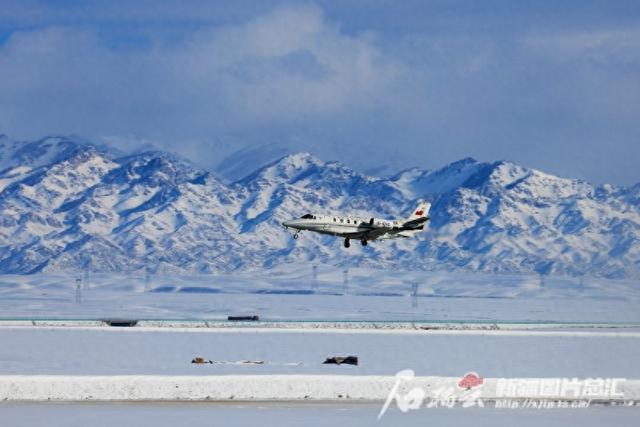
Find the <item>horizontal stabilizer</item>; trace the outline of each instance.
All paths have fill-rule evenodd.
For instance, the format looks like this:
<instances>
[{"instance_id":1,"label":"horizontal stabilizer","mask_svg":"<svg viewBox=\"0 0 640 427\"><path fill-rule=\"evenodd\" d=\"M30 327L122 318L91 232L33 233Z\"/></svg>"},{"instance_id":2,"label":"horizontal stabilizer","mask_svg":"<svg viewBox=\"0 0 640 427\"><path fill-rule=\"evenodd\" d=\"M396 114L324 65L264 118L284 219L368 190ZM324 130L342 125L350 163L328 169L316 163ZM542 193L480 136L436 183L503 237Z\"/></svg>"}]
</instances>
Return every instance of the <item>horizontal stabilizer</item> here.
<instances>
[{"instance_id":1,"label":"horizontal stabilizer","mask_svg":"<svg viewBox=\"0 0 640 427\"><path fill-rule=\"evenodd\" d=\"M421 202L418 206L413 212L411 216L402 224L402 229L411 230L420 230L424 228L424 223L430 219L429 214L431 204L427 202Z\"/></svg>"}]
</instances>

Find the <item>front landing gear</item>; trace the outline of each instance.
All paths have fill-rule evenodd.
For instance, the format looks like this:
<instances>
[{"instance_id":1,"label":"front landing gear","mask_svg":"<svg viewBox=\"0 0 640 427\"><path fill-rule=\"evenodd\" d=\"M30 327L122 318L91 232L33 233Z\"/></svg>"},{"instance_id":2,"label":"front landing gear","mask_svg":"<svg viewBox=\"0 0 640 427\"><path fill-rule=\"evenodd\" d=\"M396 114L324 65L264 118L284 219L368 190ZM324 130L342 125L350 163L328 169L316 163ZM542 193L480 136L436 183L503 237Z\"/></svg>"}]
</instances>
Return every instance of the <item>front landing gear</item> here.
<instances>
[{"instance_id":1,"label":"front landing gear","mask_svg":"<svg viewBox=\"0 0 640 427\"><path fill-rule=\"evenodd\" d=\"M365 240L361 240L362 247L363 246L367 246L368 242Z\"/></svg>"},{"instance_id":2,"label":"front landing gear","mask_svg":"<svg viewBox=\"0 0 640 427\"><path fill-rule=\"evenodd\" d=\"M297 233L293 234L293 239L298 239L299 235L298 233L300 232L295 232Z\"/></svg>"},{"instance_id":3,"label":"front landing gear","mask_svg":"<svg viewBox=\"0 0 640 427\"><path fill-rule=\"evenodd\" d=\"M349 248L350 246L350 242L348 238L345 238L344 242L344 246L345 248Z\"/></svg>"}]
</instances>

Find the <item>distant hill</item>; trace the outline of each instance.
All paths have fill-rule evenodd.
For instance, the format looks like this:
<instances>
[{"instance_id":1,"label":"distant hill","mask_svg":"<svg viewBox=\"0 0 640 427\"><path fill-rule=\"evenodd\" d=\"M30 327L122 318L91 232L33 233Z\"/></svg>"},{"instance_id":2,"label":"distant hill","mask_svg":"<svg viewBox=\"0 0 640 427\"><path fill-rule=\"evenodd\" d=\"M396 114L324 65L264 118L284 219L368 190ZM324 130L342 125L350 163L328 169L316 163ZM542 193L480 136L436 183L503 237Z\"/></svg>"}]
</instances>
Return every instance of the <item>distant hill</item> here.
<instances>
[{"instance_id":1,"label":"distant hill","mask_svg":"<svg viewBox=\"0 0 640 427\"><path fill-rule=\"evenodd\" d=\"M207 272L269 269L282 263L311 262L341 266L406 269L455 270L601 276L612 278L640 278L640 184L626 189L610 185L596 186L580 180L562 178L504 161L485 163L466 158L435 171L411 169L386 179L363 175L337 162L324 162L306 153L290 154L228 185L210 173L173 154L161 151L144 151L129 156L75 137L49 137L33 142L16 142L3 135L0 139L0 273L29 273L64 270L182 272ZM365 248L355 244L345 250L340 239L304 233L295 242L279 223L283 220L312 212L347 212L388 217L405 217L419 199L427 199L433 203L429 228L416 239L375 242Z\"/></svg>"}]
</instances>

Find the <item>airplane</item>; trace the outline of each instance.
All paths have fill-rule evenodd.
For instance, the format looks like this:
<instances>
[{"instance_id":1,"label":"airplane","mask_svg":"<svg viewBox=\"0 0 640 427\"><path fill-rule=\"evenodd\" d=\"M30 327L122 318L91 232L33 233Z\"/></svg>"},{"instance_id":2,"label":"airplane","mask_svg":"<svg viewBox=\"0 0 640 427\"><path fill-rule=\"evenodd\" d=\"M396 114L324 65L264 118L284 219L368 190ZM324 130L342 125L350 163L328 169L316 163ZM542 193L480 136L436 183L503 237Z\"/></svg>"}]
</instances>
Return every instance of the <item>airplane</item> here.
<instances>
[{"instance_id":1,"label":"airplane","mask_svg":"<svg viewBox=\"0 0 640 427\"><path fill-rule=\"evenodd\" d=\"M285 229L292 228L296 230L292 238L297 239L300 231L312 231L323 234L344 237L344 248L350 248L350 239L358 239L364 247L369 241L390 239L400 237L409 238L422 231L426 222L430 219L429 212L431 205L426 202L421 202L408 219L389 220L374 218L363 219L357 216L345 216L306 214L300 218L282 222Z\"/></svg>"}]
</instances>

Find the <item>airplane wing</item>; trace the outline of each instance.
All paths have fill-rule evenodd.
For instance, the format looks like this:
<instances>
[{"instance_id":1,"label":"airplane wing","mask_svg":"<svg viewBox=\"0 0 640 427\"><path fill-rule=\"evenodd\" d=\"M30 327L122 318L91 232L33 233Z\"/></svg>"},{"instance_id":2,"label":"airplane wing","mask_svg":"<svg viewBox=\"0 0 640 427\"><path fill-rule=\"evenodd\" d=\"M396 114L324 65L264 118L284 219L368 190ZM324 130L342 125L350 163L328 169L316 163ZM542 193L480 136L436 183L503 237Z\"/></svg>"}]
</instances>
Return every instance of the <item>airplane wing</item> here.
<instances>
[{"instance_id":1,"label":"airplane wing","mask_svg":"<svg viewBox=\"0 0 640 427\"><path fill-rule=\"evenodd\" d=\"M341 235L351 239L366 240L384 240L402 237L403 238L410 238L415 236L415 234L423 230L425 223L429 220L429 216L411 219L405 222L400 226L386 227L388 226L378 226L368 229L351 233L345 233Z\"/></svg>"},{"instance_id":2,"label":"airplane wing","mask_svg":"<svg viewBox=\"0 0 640 427\"><path fill-rule=\"evenodd\" d=\"M394 231L390 231L383 235L377 238L377 240L386 240L398 238L411 238L415 237L415 233L416 234L422 230L401 231L393 230Z\"/></svg>"},{"instance_id":3,"label":"airplane wing","mask_svg":"<svg viewBox=\"0 0 640 427\"><path fill-rule=\"evenodd\" d=\"M379 238L393 229L389 227L376 227L376 228L365 230L352 233L348 233L342 234L346 237L353 239L375 240Z\"/></svg>"},{"instance_id":4,"label":"airplane wing","mask_svg":"<svg viewBox=\"0 0 640 427\"><path fill-rule=\"evenodd\" d=\"M415 235L423 230L425 222L429 220L428 216L427 217L419 218L406 222L400 227L395 227L392 229L388 229L380 236L376 238L379 240L384 240L398 238L410 238L415 237Z\"/></svg>"}]
</instances>

